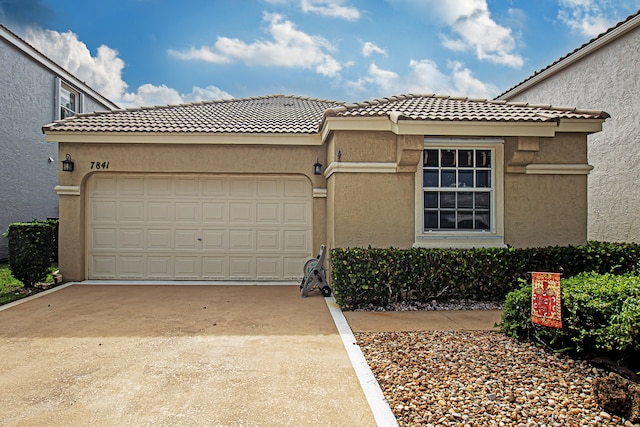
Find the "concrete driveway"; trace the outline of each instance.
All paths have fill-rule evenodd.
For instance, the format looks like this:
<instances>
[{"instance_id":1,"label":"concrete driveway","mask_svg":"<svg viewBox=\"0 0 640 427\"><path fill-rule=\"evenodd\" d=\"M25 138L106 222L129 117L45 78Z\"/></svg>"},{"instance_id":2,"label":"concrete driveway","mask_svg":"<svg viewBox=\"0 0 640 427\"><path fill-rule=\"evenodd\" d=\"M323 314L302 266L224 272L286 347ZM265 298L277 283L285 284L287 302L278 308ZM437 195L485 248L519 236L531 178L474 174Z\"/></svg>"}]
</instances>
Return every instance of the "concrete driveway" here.
<instances>
[{"instance_id":1,"label":"concrete driveway","mask_svg":"<svg viewBox=\"0 0 640 427\"><path fill-rule=\"evenodd\" d=\"M305 299L300 298L298 286L100 285L75 284L0 311L0 426L373 426L376 422L324 298L317 291Z\"/></svg>"}]
</instances>

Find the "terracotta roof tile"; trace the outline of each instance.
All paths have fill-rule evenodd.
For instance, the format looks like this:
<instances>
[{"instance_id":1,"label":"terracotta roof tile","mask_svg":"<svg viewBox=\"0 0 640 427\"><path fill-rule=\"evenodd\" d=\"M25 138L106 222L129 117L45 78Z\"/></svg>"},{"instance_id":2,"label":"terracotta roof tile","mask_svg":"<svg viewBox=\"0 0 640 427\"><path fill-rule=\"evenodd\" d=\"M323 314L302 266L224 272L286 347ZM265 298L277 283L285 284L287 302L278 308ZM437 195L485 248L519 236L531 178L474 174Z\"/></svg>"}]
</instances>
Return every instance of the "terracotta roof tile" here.
<instances>
[{"instance_id":1,"label":"terracotta roof tile","mask_svg":"<svg viewBox=\"0 0 640 427\"><path fill-rule=\"evenodd\" d=\"M555 107L548 105L539 105L432 95L402 95L356 103L345 103L292 96L275 95L262 97L203 102L173 106L145 107L131 109L83 114L47 125L42 129L48 132L105 132L196 133L265 133L288 134L316 134L327 117L349 118L366 117L387 117L393 120L523 122L549 122L561 119L605 119L609 117L606 112L579 110L568 107Z\"/></svg>"},{"instance_id":2,"label":"terracotta roof tile","mask_svg":"<svg viewBox=\"0 0 640 427\"><path fill-rule=\"evenodd\" d=\"M344 117L357 117L388 116L396 120L466 121L521 122L546 122L561 119L605 119L610 116L605 112L580 110L570 107L555 107L548 105L536 105L524 103L510 103L503 101L484 100L456 97L429 95L402 95L363 103L341 105L325 112L325 116Z\"/></svg>"},{"instance_id":3,"label":"terracotta roof tile","mask_svg":"<svg viewBox=\"0 0 640 427\"><path fill-rule=\"evenodd\" d=\"M211 101L169 106L144 107L106 112L85 113L47 125L43 129L48 131L75 132L145 132L168 133L258 133L311 134L318 133L324 111L343 104L339 102L291 96L274 95L273 96Z\"/></svg>"}]
</instances>

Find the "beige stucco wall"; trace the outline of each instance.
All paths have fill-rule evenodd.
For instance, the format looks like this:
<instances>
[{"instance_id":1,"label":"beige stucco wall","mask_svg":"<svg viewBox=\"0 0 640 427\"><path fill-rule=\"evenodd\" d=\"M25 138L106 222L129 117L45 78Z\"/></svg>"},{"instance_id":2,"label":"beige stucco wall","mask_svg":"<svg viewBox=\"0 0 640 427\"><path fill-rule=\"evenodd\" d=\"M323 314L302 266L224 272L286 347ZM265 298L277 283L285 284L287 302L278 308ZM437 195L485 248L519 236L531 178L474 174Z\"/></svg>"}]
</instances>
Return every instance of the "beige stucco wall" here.
<instances>
[{"instance_id":1,"label":"beige stucco wall","mask_svg":"<svg viewBox=\"0 0 640 427\"><path fill-rule=\"evenodd\" d=\"M554 245L580 245L587 243L587 174L564 174L560 173L546 174L506 173L504 183L505 244L515 247L532 247ZM587 164L586 134L559 134L554 138L539 138L538 151L532 153L532 160L530 164L550 164L557 165L561 171L563 165ZM513 157L518 138L506 138L505 143L505 162L507 166Z\"/></svg>"},{"instance_id":2,"label":"beige stucco wall","mask_svg":"<svg viewBox=\"0 0 640 427\"><path fill-rule=\"evenodd\" d=\"M588 179L589 184L588 231L589 239L599 240L636 242L640 241L640 169L637 165L640 154L640 85L638 79L640 64L640 25L630 31L592 52L561 71L541 81L523 92L505 99L512 101L571 106L585 109L604 110L612 116L604 124L603 131L589 136L588 150L589 162L595 167Z\"/></svg>"},{"instance_id":3,"label":"beige stucco wall","mask_svg":"<svg viewBox=\"0 0 640 427\"><path fill-rule=\"evenodd\" d=\"M77 281L86 279L85 252L85 184L89 175L97 171L91 169L91 162L109 162L109 168L100 172L190 173L251 174L293 174L307 176L313 188L327 188L324 176L313 174L313 165L318 158L321 163L326 164L323 147L319 146L226 145L152 144L103 144L59 143L59 156L63 159L68 152L75 164L74 172L59 172L59 186L80 186L80 195L60 195L60 218L59 267L65 281ZM316 197L313 201L313 247L315 252L325 240L326 198Z\"/></svg>"}]
</instances>

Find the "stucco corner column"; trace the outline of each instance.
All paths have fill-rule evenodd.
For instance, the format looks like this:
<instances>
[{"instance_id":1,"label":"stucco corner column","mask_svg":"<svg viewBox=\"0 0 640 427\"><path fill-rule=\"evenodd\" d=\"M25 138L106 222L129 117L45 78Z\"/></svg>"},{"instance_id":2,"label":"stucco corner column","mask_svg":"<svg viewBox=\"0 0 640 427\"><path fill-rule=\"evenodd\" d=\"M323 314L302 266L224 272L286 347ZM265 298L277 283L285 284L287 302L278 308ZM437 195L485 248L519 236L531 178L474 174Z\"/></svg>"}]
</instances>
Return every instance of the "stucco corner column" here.
<instances>
[{"instance_id":1,"label":"stucco corner column","mask_svg":"<svg viewBox=\"0 0 640 427\"><path fill-rule=\"evenodd\" d=\"M81 214L82 210L82 200L80 186L65 186L57 185L55 190L59 196L59 222L58 249L59 255L58 266L64 282L75 281L81 281L85 279L84 233L84 227Z\"/></svg>"}]
</instances>

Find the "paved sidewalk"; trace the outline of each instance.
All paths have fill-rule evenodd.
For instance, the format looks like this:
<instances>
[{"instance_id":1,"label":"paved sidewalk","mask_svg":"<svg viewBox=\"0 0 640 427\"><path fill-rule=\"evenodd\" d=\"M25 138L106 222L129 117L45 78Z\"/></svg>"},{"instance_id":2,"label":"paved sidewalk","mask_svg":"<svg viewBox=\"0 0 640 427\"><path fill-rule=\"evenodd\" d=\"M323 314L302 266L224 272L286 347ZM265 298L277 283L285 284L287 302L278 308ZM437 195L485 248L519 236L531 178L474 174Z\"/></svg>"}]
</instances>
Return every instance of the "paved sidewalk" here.
<instances>
[{"instance_id":1,"label":"paved sidewalk","mask_svg":"<svg viewBox=\"0 0 640 427\"><path fill-rule=\"evenodd\" d=\"M378 332L411 331L458 330L499 330L494 326L501 321L501 310L440 310L436 311L398 311L376 312L343 312L353 332Z\"/></svg>"}]
</instances>

